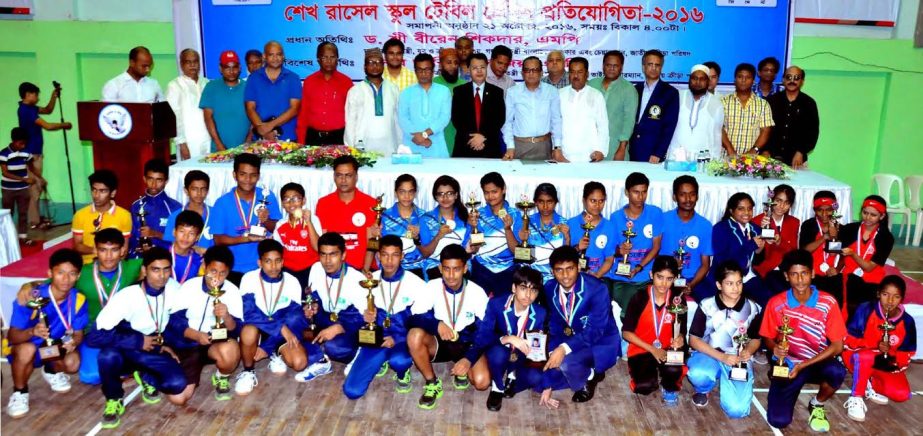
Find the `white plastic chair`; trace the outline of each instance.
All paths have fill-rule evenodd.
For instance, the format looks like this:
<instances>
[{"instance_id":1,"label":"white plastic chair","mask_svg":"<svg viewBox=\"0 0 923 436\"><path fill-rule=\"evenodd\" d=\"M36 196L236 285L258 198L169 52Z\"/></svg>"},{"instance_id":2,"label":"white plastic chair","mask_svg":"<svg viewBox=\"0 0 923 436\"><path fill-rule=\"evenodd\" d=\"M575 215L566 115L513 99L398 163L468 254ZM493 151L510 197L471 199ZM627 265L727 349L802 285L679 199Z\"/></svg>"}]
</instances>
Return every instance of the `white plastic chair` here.
<instances>
[{"instance_id":1,"label":"white plastic chair","mask_svg":"<svg viewBox=\"0 0 923 436\"><path fill-rule=\"evenodd\" d=\"M913 212L915 212L916 216L914 235L912 241L912 245L916 246L920 244L923 237L923 206L921 206L921 195L923 195L923 175L915 175L913 176L907 176L904 180L908 195L907 207Z\"/></svg>"},{"instance_id":2,"label":"white plastic chair","mask_svg":"<svg viewBox=\"0 0 923 436\"><path fill-rule=\"evenodd\" d=\"M911 210L907 206L904 199L905 193L903 180L896 175L892 174L879 173L873 175L873 181L876 194L884 198L888 203L887 212L890 216L899 215L904 216L899 229L898 236L902 235L906 227L905 245L909 244L910 235L909 232L909 222L911 218ZM897 199L892 201L891 194L895 184L897 185Z\"/></svg>"}]
</instances>

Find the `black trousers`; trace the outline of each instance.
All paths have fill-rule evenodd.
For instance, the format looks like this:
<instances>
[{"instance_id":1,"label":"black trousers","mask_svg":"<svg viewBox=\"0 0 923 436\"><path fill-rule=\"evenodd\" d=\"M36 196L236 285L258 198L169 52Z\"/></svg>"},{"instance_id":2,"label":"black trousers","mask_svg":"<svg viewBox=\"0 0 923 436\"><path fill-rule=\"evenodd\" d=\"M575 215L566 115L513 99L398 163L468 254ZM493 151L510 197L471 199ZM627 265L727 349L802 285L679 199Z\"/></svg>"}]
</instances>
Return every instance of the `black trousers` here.
<instances>
[{"instance_id":1,"label":"black trousers","mask_svg":"<svg viewBox=\"0 0 923 436\"><path fill-rule=\"evenodd\" d=\"M681 390L681 384L684 366L680 365L665 365L657 361L651 353L636 355L628 358L629 373L631 378L631 387L633 392L638 394L647 395L657 390L659 384L667 391L675 392Z\"/></svg>"},{"instance_id":2,"label":"black trousers","mask_svg":"<svg viewBox=\"0 0 923 436\"><path fill-rule=\"evenodd\" d=\"M319 131L312 128L307 128L305 138L305 145L341 145L345 142L343 138L345 129L341 129L328 131Z\"/></svg>"}]
</instances>

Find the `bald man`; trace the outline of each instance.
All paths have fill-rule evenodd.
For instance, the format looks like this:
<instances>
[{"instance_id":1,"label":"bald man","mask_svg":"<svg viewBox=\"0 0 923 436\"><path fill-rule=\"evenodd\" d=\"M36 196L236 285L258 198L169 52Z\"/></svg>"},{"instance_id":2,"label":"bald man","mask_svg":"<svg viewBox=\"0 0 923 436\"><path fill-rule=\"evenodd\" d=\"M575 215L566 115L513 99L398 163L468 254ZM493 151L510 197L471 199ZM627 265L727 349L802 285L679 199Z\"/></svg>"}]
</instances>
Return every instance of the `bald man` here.
<instances>
[{"instance_id":1,"label":"bald man","mask_svg":"<svg viewBox=\"0 0 923 436\"><path fill-rule=\"evenodd\" d=\"M127 70L106 83L102 90L102 100L113 102L128 102L151 103L164 100L164 95L157 80L149 77L152 68L154 63L150 51L145 47L139 46L132 49L129 54L129 65Z\"/></svg>"},{"instance_id":2,"label":"bald man","mask_svg":"<svg viewBox=\"0 0 923 436\"><path fill-rule=\"evenodd\" d=\"M784 162L797 169L804 167L810 152L815 148L819 133L819 118L816 102L809 96L801 91L805 78L805 72L799 66L791 66L784 71L783 78L784 92L776 93L767 98L773 114L775 125L770 134L768 149L771 156Z\"/></svg>"},{"instance_id":3,"label":"bald man","mask_svg":"<svg viewBox=\"0 0 923 436\"><path fill-rule=\"evenodd\" d=\"M199 107L201 96L208 80L200 76L201 66L199 53L194 50L186 48L180 53L179 64L181 75L167 83L166 97L175 115L177 131L175 140L177 160L186 160L207 154L210 150L211 138L205 124L203 111Z\"/></svg>"},{"instance_id":4,"label":"bald man","mask_svg":"<svg viewBox=\"0 0 923 436\"><path fill-rule=\"evenodd\" d=\"M547 55L546 62L548 73L541 80L541 82L549 84L558 89L564 89L570 87L571 85L568 72L565 68L565 58L563 52L559 50L553 50Z\"/></svg>"},{"instance_id":5,"label":"bald man","mask_svg":"<svg viewBox=\"0 0 923 436\"><path fill-rule=\"evenodd\" d=\"M297 136L296 127L296 118L300 110L301 94L301 81L297 74L283 67L284 55L282 46L277 41L270 41L265 45L263 54L265 66L253 72L247 81L245 92L245 103L247 116L252 125L255 139L263 138L270 140L295 140Z\"/></svg>"}]
</instances>

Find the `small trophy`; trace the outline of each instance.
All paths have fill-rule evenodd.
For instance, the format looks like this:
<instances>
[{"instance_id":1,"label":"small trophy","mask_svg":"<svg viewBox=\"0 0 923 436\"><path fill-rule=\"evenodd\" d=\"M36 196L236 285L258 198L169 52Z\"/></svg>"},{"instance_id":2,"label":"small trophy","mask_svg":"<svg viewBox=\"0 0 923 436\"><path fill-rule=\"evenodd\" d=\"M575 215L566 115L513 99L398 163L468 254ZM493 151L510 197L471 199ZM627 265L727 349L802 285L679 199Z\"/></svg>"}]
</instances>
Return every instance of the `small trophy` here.
<instances>
[{"instance_id":1,"label":"small trophy","mask_svg":"<svg viewBox=\"0 0 923 436\"><path fill-rule=\"evenodd\" d=\"M632 267L631 264L628 260L628 254L626 253L623 258L618 264L616 272L617 275L629 277L631 274ZM633 225L634 225L632 221L627 221L626 225L626 229L621 233L631 245L631 239L638 235L633 230Z\"/></svg>"},{"instance_id":2,"label":"small trophy","mask_svg":"<svg viewBox=\"0 0 923 436\"><path fill-rule=\"evenodd\" d=\"M139 210L137 214L139 224L139 228L147 226L146 221L146 217L148 213L145 209L144 197L143 196L139 198L140 203ZM141 253L147 250L153 246L151 238L147 236L140 236L137 248L136 249L137 252Z\"/></svg>"},{"instance_id":3,"label":"small trophy","mask_svg":"<svg viewBox=\"0 0 923 436\"><path fill-rule=\"evenodd\" d=\"M687 284L686 278L682 275L683 267L685 260L685 256L686 252L684 248L685 244L685 239L680 239L678 243L678 249L674 253L677 263L679 267L679 274L674 281L674 287L681 288L685 288Z\"/></svg>"},{"instance_id":4,"label":"small trophy","mask_svg":"<svg viewBox=\"0 0 923 436\"><path fill-rule=\"evenodd\" d=\"M316 303L313 297L311 289L307 287L306 294L302 302L303 307L309 307ZM308 318L309 326L309 330L315 331L317 327L313 316Z\"/></svg>"},{"instance_id":5,"label":"small trophy","mask_svg":"<svg viewBox=\"0 0 923 436\"><path fill-rule=\"evenodd\" d=\"M672 314L673 337L674 339L680 336L681 330L681 326L680 315L685 314L688 310L683 300L682 296L677 295L672 298L672 304L667 307L667 311ZM684 364L685 360L685 352L672 346L672 349L666 351L666 365L674 365L679 366Z\"/></svg>"},{"instance_id":6,"label":"small trophy","mask_svg":"<svg viewBox=\"0 0 923 436\"><path fill-rule=\"evenodd\" d=\"M881 354L876 355L874 360L873 367L875 369L886 372L894 372L898 370L895 357L886 352ZM881 342L886 342L890 344L890 332L896 329L896 326L889 321L889 319L892 308L889 306L884 308L884 321L877 328L882 331Z\"/></svg>"},{"instance_id":7,"label":"small trophy","mask_svg":"<svg viewBox=\"0 0 923 436\"><path fill-rule=\"evenodd\" d=\"M98 215L94 218L93 222L94 230L94 234L98 233L101 229L103 218L103 213L98 213Z\"/></svg>"},{"instance_id":8,"label":"small trophy","mask_svg":"<svg viewBox=\"0 0 923 436\"><path fill-rule=\"evenodd\" d=\"M223 319L219 317L215 317L215 323L210 330L209 335L211 342L222 342L228 340L228 334L227 329L223 323ZM219 287L215 286L210 283L209 290L207 291L208 295L214 298L213 307L220 303L219 298L226 292ZM211 278L206 277L207 280Z\"/></svg>"},{"instance_id":9,"label":"small trophy","mask_svg":"<svg viewBox=\"0 0 923 436\"><path fill-rule=\"evenodd\" d=\"M780 336L780 339L776 345L788 349L789 346L788 336L794 334L794 328L789 326L790 318L788 315L783 315L782 320L782 324L777 330ZM786 365L783 358L783 361L778 361L772 367L771 377L778 380L787 380L789 377L790 369L788 365Z\"/></svg>"},{"instance_id":10,"label":"small trophy","mask_svg":"<svg viewBox=\"0 0 923 436\"><path fill-rule=\"evenodd\" d=\"M382 205L383 201L383 195L379 195L376 199L376 205L370 208L376 215L375 221L375 225L379 227L381 226L381 221L382 213L387 209ZM379 249L380 239L380 235L370 238L367 242L367 251L377 252Z\"/></svg>"},{"instance_id":11,"label":"small trophy","mask_svg":"<svg viewBox=\"0 0 923 436\"><path fill-rule=\"evenodd\" d=\"M528 242L528 238L521 240L519 245L515 247L514 256L514 261L517 263L531 264L535 261L534 252L534 247L529 246ZM520 200L514 205L522 212L523 228L528 230L530 221L528 215L530 210L534 208L535 206L534 202L528 200L527 196L523 195Z\"/></svg>"},{"instance_id":12,"label":"small trophy","mask_svg":"<svg viewBox=\"0 0 923 436\"><path fill-rule=\"evenodd\" d=\"M485 244L485 237L483 233L479 231L476 222L469 236L469 242L471 247L478 247ZM469 208L469 214L473 214L482 202L476 200L476 194L472 191L469 195L468 201L464 204Z\"/></svg>"},{"instance_id":13,"label":"small trophy","mask_svg":"<svg viewBox=\"0 0 923 436\"><path fill-rule=\"evenodd\" d=\"M835 254L840 254L842 251L842 242L837 240L836 237L832 237L831 240L827 241L825 245L824 251L828 253ZM830 219L835 227L839 228L839 219L842 218L842 215L838 213L838 204L834 203L833 207L834 209Z\"/></svg>"},{"instance_id":14,"label":"small trophy","mask_svg":"<svg viewBox=\"0 0 923 436\"><path fill-rule=\"evenodd\" d=\"M258 213L262 210L267 208L269 203L268 198L270 194L269 188L263 187L261 191L262 195L262 199L258 201L255 207L256 212ZM250 235L262 237L266 237L267 229L263 227L262 223L258 223L250 226L248 233Z\"/></svg>"},{"instance_id":15,"label":"small trophy","mask_svg":"<svg viewBox=\"0 0 923 436\"><path fill-rule=\"evenodd\" d=\"M765 216L769 217L770 221L772 220L772 209L776 203L775 204L774 197L774 192L769 188L767 196L767 200L763 202L765 212ZM776 235L776 230L772 227L770 223L761 228L761 232L760 237L763 239L774 239Z\"/></svg>"},{"instance_id":16,"label":"small trophy","mask_svg":"<svg viewBox=\"0 0 923 436\"><path fill-rule=\"evenodd\" d=\"M589 239L591 231L593 231L596 227L596 225L592 224L592 216L588 213L584 215L584 223L581 224L581 227L584 231L584 236L582 237ZM582 272L586 272L588 268L588 260L586 256L586 253L589 247L581 252L579 257L578 264L579 270Z\"/></svg>"},{"instance_id":17,"label":"small trophy","mask_svg":"<svg viewBox=\"0 0 923 436\"><path fill-rule=\"evenodd\" d=\"M360 346L379 347L383 344L383 329L373 322L360 327L358 331L358 342ZM379 286L380 280L366 278L359 282L360 286L368 291L367 300L367 305L368 311L372 311L376 310L374 300L374 296L372 290Z\"/></svg>"},{"instance_id":18,"label":"small trophy","mask_svg":"<svg viewBox=\"0 0 923 436\"><path fill-rule=\"evenodd\" d=\"M56 361L62 359L66 353L62 346L64 341L52 339L50 336L44 340L43 345L39 347L39 354L41 359L46 362ZM27 300L27 307L37 311L40 322L49 327L46 315L43 310L44 307L51 303L51 299L47 297L41 297L37 288L33 290L31 299Z\"/></svg>"},{"instance_id":19,"label":"small trophy","mask_svg":"<svg viewBox=\"0 0 923 436\"><path fill-rule=\"evenodd\" d=\"M738 321L737 335L735 335L732 339L736 346L738 358L743 352L750 339L747 334L747 330L743 321ZM730 380L745 382L749 379L749 376L747 368L747 363L739 360L737 365L731 367L729 376Z\"/></svg>"}]
</instances>

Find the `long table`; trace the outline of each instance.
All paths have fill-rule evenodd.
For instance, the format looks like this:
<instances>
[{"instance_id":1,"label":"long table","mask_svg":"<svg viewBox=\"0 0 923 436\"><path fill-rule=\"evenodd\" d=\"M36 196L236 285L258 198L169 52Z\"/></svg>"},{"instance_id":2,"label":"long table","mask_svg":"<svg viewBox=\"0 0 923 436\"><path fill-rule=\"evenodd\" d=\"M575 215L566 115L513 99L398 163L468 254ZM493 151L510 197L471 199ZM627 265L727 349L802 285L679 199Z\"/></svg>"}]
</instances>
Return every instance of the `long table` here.
<instances>
[{"instance_id":1,"label":"long table","mask_svg":"<svg viewBox=\"0 0 923 436\"><path fill-rule=\"evenodd\" d=\"M851 216L851 189L849 185L822 174L810 171L796 171L788 181L708 176L703 173L688 173L668 171L662 165L634 162L572 163L551 164L543 162L505 161L490 159L427 159L419 165L393 165L389 160L359 169L358 188L369 195L383 195L386 207L394 202L394 180L403 173L413 174L418 182L417 205L427 210L437 206L431 192L433 183L440 175L449 174L460 182L464 202L472 191L482 201L479 180L486 173L496 171L503 175L507 185L507 198L512 204L525 194L531 199L537 185L544 182L553 183L557 188L560 200L557 211L567 218L582 212L582 192L584 184L596 180L606 186L608 198L604 211L606 215L627 203L624 187L625 178L632 172L643 172L651 181L647 202L666 210L676 208L672 195L672 181L682 174L694 174L700 185L697 211L713 223L721 219L729 197L737 192L747 192L757 203L754 214L762 210L761 203L767 198L767 189L783 182L792 186L796 192L796 201L790 214L802 220L813 216L811 200L816 191L829 190L837 196L841 213L848 221ZM281 164L267 163L262 166L259 186L268 188L278 196L280 187L289 182L299 182L306 190L306 204L313 208L319 198L335 190L332 170L297 167ZM184 203L183 178L187 172L197 168L210 176L210 187L207 202L211 204L235 186L231 163L205 163L186 161L171 166L166 193Z\"/></svg>"}]
</instances>

